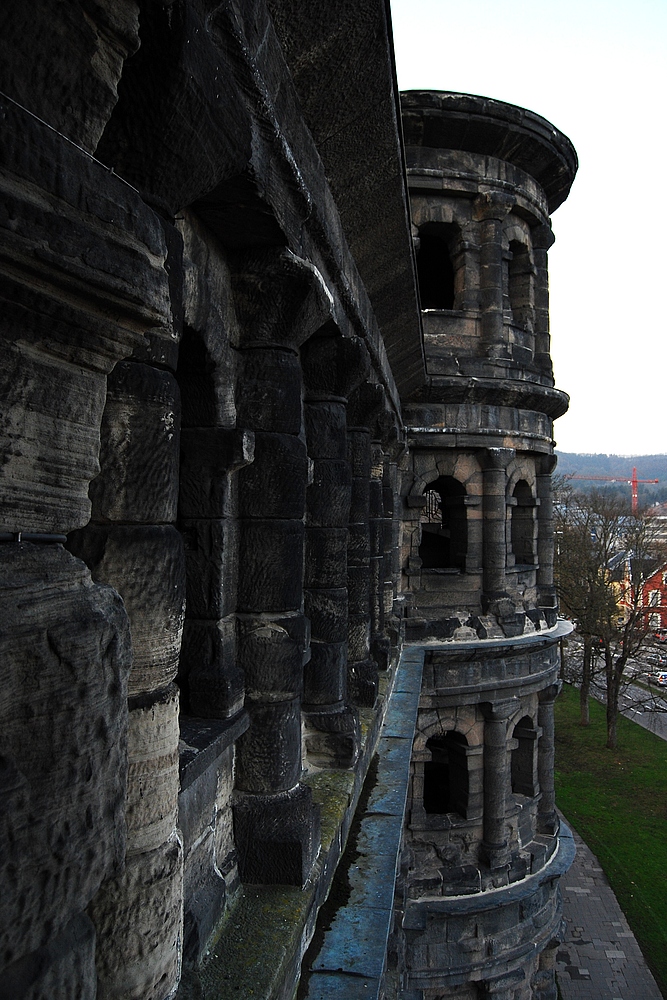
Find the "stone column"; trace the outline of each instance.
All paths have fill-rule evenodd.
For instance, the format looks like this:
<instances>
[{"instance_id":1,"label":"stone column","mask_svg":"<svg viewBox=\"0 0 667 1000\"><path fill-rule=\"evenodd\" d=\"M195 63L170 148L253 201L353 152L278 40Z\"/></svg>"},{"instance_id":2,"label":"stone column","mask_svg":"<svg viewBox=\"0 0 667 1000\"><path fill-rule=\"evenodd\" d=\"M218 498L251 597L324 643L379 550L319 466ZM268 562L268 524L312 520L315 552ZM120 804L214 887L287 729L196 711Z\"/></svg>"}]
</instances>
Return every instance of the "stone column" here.
<instances>
[{"instance_id":1,"label":"stone column","mask_svg":"<svg viewBox=\"0 0 667 1000\"><path fill-rule=\"evenodd\" d=\"M508 721L517 709L517 699L495 704L486 704L482 706L485 721L484 728L484 803L482 848L491 869L506 867L510 859L506 825L506 803L509 785Z\"/></svg>"},{"instance_id":2,"label":"stone column","mask_svg":"<svg viewBox=\"0 0 667 1000\"><path fill-rule=\"evenodd\" d=\"M479 458L483 473L483 590L488 599L493 600L505 595L506 587L505 571L506 559L506 468L515 455L514 449L494 448L487 448L480 453Z\"/></svg>"},{"instance_id":3,"label":"stone column","mask_svg":"<svg viewBox=\"0 0 667 1000\"><path fill-rule=\"evenodd\" d=\"M344 338L334 332L311 338L302 349L305 389L305 424L308 455L312 463L312 479L306 494L305 611L311 624L310 659L304 670L304 720L306 724L306 748L310 760L319 766L350 767L357 761L360 743L359 712L348 704L347 684L348 608L347 547L351 486L350 466L347 458L346 410L348 393L367 377L369 365L368 353L361 340Z\"/></svg>"},{"instance_id":4,"label":"stone column","mask_svg":"<svg viewBox=\"0 0 667 1000\"><path fill-rule=\"evenodd\" d=\"M303 430L302 383L299 346L329 320L329 303L313 269L287 251L273 249L240 259L232 284L239 325L243 373L237 406L238 422L255 434L254 462L239 471L239 496L238 657L245 674L246 702L250 726L237 745L234 821L241 879L247 882L305 884L319 844L319 815L309 788L301 783L301 707L304 661L308 644L308 623L303 611L304 519L309 466Z\"/></svg>"},{"instance_id":5,"label":"stone column","mask_svg":"<svg viewBox=\"0 0 667 1000\"><path fill-rule=\"evenodd\" d=\"M348 681L350 697L353 703L362 706L372 706L377 696L378 686L378 665L371 655L371 543L370 520L371 467L371 434L369 429L384 405L384 392L381 386L365 383L351 396L348 417L348 453L352 474L352 483L348 547L349 620L348 631Z\"/></svg>"},{"instance_id":6,"label":"stone column","mask_svg":"<svg viewBox=\"0 0 667 1000\"><path fill-rule=\"evenodd\" d=\"M547 375L552 376L552 365L550 355L549 318L548 258L548 250L556 240L549 225L544 224L534 227L531 231L531 236L534 262L536 271L535 278L535 362Z\"/></svg>"},{"instance_id":7,"label":"stone column","mask_svg":"<svg viewBox=\"0 0 667 1000\"><path fill-rule=\"evenodd\" d=\"M385 634L385 613L384 590L385 573L384 560L384 462L385 458L380 440L371 441L371 471L369 501L370 557L370 611L371 633L371 654L380 669L386 669L388 665L389 649L389 642Z\"/></svg>"},{"instance_id":8,"label":"stone column","mask_svg":"<svg viewBox=\"0 0 667 1000\"><path fill-rule=\"evenodd\" d=\"M128 778L125 817L127 828L126 862L123 872L106 883L88 908L97 930L98 996L109 1000L135 993L154 1000L162 1000L175 988L180 972L183 913L183 849L178 832L179 692L176 684L185 608L185 559L182 538L175 526L179 491L180 395L175 376L180 329L173 319L166 327L152 331L145 344L135 349L131 360L120 362L109 376L100 437L100 473L90 485L91 521L84 529L69 535L68 548L87 563L95 580L111 585L121 595L129 617L132 645L132 667L128 681ZM179 315L183 241L172 225L162 223L168 247L167 269L171 277L172 315Z\"/></svg>"},{"instance_id":9,"label":"stone column","mask_svg":"<svg viewBox=\"0 0 667 1000\"><path fill-rule=\"evenodd\" d=\"M503 328L503 221L514 206L514 199L504 192L487 192L474 199L474 218L479 224L480 260L480 287L481 339L487 355L491 358L501 358L509 356Z\"/></svg>"},{"instance_id":10,"label":"stone column","mask_svg":"<svg viewBox=\"0 0 667 1000\"><path fill-rule=\"evenodd\" d=\"M555 700L562 686L562 682L558 682L539 692L538 725L542 732L538 745L538 777L541 793L538 809L537 828L539 833L554 834L558 831L559 822L556 810L554 776L555 745L554 740L554 706Z\"/></svg>"},{"instance_id":11,"label":"stone column","mask_svg":"<svg viewBox=\"0 0 667 1000\"><path fill-rule=\"evenodd\" d=\"M538 604L543 610L549 626L555 625L557 617L557 597L554 582L554 537L552 487L551 477L557 461L555 454L536 457L536 489L539 502L537 510L537 553L538 567L537 572Z\"/></svg>"}]
</instances>

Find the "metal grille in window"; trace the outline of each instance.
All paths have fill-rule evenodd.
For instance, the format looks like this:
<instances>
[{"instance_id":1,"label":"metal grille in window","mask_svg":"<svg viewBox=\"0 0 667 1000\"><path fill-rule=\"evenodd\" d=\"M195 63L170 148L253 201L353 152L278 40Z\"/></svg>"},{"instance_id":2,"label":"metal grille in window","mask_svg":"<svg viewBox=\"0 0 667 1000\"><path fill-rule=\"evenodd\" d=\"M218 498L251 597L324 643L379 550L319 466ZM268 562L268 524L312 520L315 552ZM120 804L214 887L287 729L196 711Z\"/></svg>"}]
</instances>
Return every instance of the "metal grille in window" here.
<instances>
[{"instance_id":1,"label":"metal grille in window","mask_svg":"<svg viewBox=\"0 0 667 1000\"><path fill-rule=\"evenodd\" d=\"M424 520L431 522L439 522L442 520L441 499L440 495L436 490L431 490L426 492L426 505L424 509Z\"/></svg>"}]
</instances>

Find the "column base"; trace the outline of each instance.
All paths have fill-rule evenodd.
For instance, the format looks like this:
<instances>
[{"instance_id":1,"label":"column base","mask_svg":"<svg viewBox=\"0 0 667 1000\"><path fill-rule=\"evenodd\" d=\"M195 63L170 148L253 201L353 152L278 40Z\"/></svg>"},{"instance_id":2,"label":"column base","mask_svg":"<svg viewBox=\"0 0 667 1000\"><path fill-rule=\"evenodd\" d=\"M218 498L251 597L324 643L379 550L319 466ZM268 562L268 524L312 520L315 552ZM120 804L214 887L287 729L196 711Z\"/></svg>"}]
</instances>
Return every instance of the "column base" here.
<instances>
[{"instance_id":1,"label":"column base","mask_svg":"<svg viewBox=\"0 0 667 1000\"><path fill-rule=\"evenodd\" d=\"M320 809L312 800L311 788L299 784L287 791L268 794L234 793L233 809L235 838L238 852L240 878L243 883L298 885L303 888L309 876L318 850L320 838Z\"/></svg>"},{"instance_id":2,"label":"column base","mask_svg":"<svg viewBox=\"0 0 667 1000\"><path fill-rule=\"evenodd\" d=\"M489 844L485 842L482 843L482 849L491 870L508 869L510 864L510 852L506 841L500 844Z\"/></svg>"},{"instance_id":3,"label":"column base","mask_svg":"<svg viewBox=\"0 0 667 1000\"><path fill-rule=\"evenodd\" d=\"M552 812L542 814L538 813L537 820L537 832L542 834L553 835L557 834L559 829L560 823L557 813L554 811Z\"/></svg>"}]
</instances>

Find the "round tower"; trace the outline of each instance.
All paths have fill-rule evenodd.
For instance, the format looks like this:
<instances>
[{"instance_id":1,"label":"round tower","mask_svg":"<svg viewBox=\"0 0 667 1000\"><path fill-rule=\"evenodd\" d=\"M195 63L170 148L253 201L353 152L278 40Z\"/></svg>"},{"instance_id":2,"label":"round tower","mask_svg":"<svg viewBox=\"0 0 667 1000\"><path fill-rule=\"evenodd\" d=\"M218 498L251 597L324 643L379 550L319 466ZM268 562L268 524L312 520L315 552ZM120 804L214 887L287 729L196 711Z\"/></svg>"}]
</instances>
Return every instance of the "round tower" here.
<instances>
[{"instance_id":1,"label":"round tower","mask_svg":"<svg viewBox=\"0 0 667 1000\"><path fill-rule=\"evenodd\" d=\"M411 600L406 636L426 645L424 677L412 764L412 791L405 838L400 945L406 995L432 1000L451 996L466 1000L490 995L507 1000L551 1000L555 993L551 960L561 921L557 879L572 861L571 837L558 827L553 784L553 705L558 689L558 641L570 628L558 620L553 575L553 533L550 480L555 463L552 421L567 410L568 396L554 387L549 345L547 251L553 242L550 215L568 195L578 163L570 141L539 115L505 103L471 95L413 91L402 95L403 128L424 333L427 380L404 411L411 451L404 486L403 575Z\"/></svg>"}]
</instances>

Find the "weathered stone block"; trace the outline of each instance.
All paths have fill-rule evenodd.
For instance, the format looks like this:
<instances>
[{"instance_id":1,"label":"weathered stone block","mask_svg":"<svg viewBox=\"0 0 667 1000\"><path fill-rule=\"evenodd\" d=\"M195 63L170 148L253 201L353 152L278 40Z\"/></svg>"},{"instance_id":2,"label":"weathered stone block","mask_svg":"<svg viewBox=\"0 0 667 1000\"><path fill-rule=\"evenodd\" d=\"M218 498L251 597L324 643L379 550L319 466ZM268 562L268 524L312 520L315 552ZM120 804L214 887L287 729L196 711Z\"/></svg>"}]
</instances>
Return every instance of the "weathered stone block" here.
<instances>
[{"instance_id":1,"label":"weathered stone block","mask_svg":"<svg viewBox=\"0 0 667 1000\"><path fill-rule=\"evenodd\" d=\"M358 710L350 706L345 706L335 712L309 712L305 717L305 745L309 762L317 767L328 768L346 768L353 767L358 758L361 739L359 716Z\"/></svg>"},{"instance_id":2,"label":"weathered stone block","mask_svg":"<svg viewBox=\"0 0 667 1000\"><path fill-rule=\"evenodd\" d=\"M370 558L370 536L368 522L363 523L350 523L348 531L348 563L355 565L365 562Z\"/></svg>"},{"instance_id":3,"label":"weathered stone block","mask_svg":"<svg viewBox=\"0 0 667 1000\"><path fill-rule=\"evenodd\" d=\"M127 856L154 850L170 837L176 826L178 807L178 752L179 730L178 722L179 696L178 688L173 684L154 697L143 697L139 707L130 702L128 738L128 776L126 813L127 829Z\"/></svg>"},{"instance_id":4,"label":"weathered stone block","mask_svg":"<svg viewBox=\"0 0 667 1000\"><path fill-rule=\"evenodd\" d=\"M298 434L302 424L301 371L299 359L293 352L261 347L256 349L246 349L243 354L244 364L244 377L243 390L237 402L238 424L259 431L293 434Z\"/></svg>"},{"instance_id":5,"label":"weathered stone block","mask_svg":"<svg viewBox=\"0 0 667 1000\"><path fill-rule=\"evenodd\" d=\"M97 1000L164 1000L176 986L180 970L180 943L182 935L183 858L179 837L175 835L155 850L129 858L123 874L105 883L88 910L97 932L96 962L98 976Z\"/></svg>"},{"instance_id":6,"label":"weathered stone block","mask_svg":"<svg viewBox=\"0 0 667 1000\"><path fill-rule=\"evenodd\" d=\"M319 401L315 403L307 402L304 411L304 419L309 458L317 459L346 460L347 448L345 405L339 402Z\"/></svg>"},{"instance_id":7,"label":"weathered stone block","mask_svg":"<svg viewBox=\"0 0 667 1000\"><path fill-rule=\"evenodd\" d=\"M183 539L187 577L187 608L188 618L218 620L232 613L236 608L239 549L239 526L237 521L228 518L216 519L183 520L181 524Z\"/></svg>"},{"instance_id":8,"label":"weathered stone block","mask_svg":"<svg viewBox=\"0 0 667 1000\"><path fill-rule=\"evenodd\" d=\"M0 589L2 593L0 653L3 675L0 702L0 880L4 888L0 900L0 953L5 964L46 945L74 914L85 908L105 877L114 872L124 859L127 725L126 696L131 653L128 620L119 597L111 588L94 584L86 566L58 545L7 544L0 546Z\"/></svg>"},{"instance_id":9,"label":"weathered stone block","mask_svg":"<svg viewBox=\"0 0 667 1000\"><path fill-rule=\"evenodd\" d=\"M293 788L299 780L301 768L301 728L300 705L298 698L288 702L261 703L246 699L246 708L250 717L250 726L237 743L236 772L236 787L242 791L257 793L281 792Z\"/></svg>"},{"instance_id":10,"label":"weathered stone block","mask_svg":"<svg viewBox=\"0 0 667 1000\"><path fill-rule=\"evenodd\" d=\"M244 674L236 654L235 619L233 615L218 621L200 621L186 618L181 649L179 672L187 692L189 711L200 718L232 718L243 706L244 692Z\"/></svg>"},{"instance_id":11,"label":"weathered stone block","mask_svg":"<svg viewBox=\"0 0 667 1000\"><path fill-rule=\"evenodd\" d=\"M300 696L303 682L303 661L310 634L309 623L301 613L284 616L240 616L238 620L238 663L245 676L246 687L249 696L255 698L270 694L272 698L286 701Z\"/></svg>"},{"instance_id":12,"label":"weathered stone block","mask_svg":"<svg viewBox=\"0 0 667 1000\"><path fill-rule=\"evenodd\" d=\"M370 433L366 430L354 427L348 429L348 450L347 454L353 478L358 479L369 480L371 472L370 439Z\"/></svg>"},{"instance_id":13,"label":"weathered stone block","mask_svg":"<svg viewBox=\"0 0 667 1000\"><path fill-rule=\"evenodd\" d=\"M353 478L351 483L350 506L350 522L353 524L359 522L367 523L369 515L370 489L370 479Z\"/></svg>"},{"instance_id":14,"label":"weathered stone block","mask_svg":"<svg viewBox=\"0 0 667 1000\"><path fill-rule=\"evenodd\" d=\"M348 694L352 704L364 707L373 707L376 703L379 688L378 667L375 661L370 659L352 661L348 660Z\"/></svg>"},{"instance_id":15,"label":"weathered stone block","mask_svg":"<svg viewBox=\"0 0 667 1000\"><path fill-rule=\"evenodd\" d=\"M94 520L113 521L149 524L174 522L177 515L180 442L180 396L177 382L171 374L148 365L128 361L118 363L108 379L106 403L102 420L100 456L101 473L91 484L90 493Z\"/></svg>"},{"instance_id":16,"label":"weathered stone block","mask_svg":"<svg viewBox=\"0 0 667 1000\"><path fill-rule=\"evenodd\" d=\"M178 504L179 517L187 519L200 518L215 519L237 515L237 485L233 472L254 460L254 433L246 430L232 431L223 428L191 427L181 430L181 453L180 484Z\"/></svg>"},{"instance_id":17,"label":"weathered stone block","mask_svg":"<svg viewBox=\"0 0 667 1000\"><path fill-rule=\"evenodd\" d=\"M64 928L40 948L4 968L0 974L0 1000L53 1000L60 997L75 1000L95 1000L97 992L97 979L95 965L95 929L89 918L81 912L73 917Z\"/></svg>"},{"instance_id":18,"label":"weathered stone block","mask_svg":"<svg viewBox=\"0 0 667 1000\"><path fill-rule=\"evenodd\" d=\"M371 577L370 568L368 564L362 566L348 565L347 575L349 610L350 615L368 615L370 604L370 583Z\"/></svg>"},{"instance_id":19,"label":"weathered stone block","mask_svg":"<svg viewBox=\"0 0 667 1000\"><path fill-rule=\"evenodd\" d=\"M86 529L71 534L68 544L71 550L88 564L95 580L110 584L121 594L130 619L133 656L133 663L128 692L130 697L163 688L173 680L177 673L185 606L185 564L182 539L179 532L171 526L114 526L106 527L89 525Z\"/></svg>"},{"instance_id":20,"label":"weathered stone block","mask_svg":"<svg viewBox=\"0 0 667 1000\"><path fill-rule=\"evenodd\" d=\"M186 858L184 874L183 960L187 962L195 962L202 958L207 945L224 910L226 897L226 886L224 878L215 863L213 830L209 829L198 841Z\"/></svg>"},{"instance_id":21,"label":"weathered stone block","mask_svg":"<svg viewBox=\"0 0 667 1000\"><path fill-rule=\"evenodd\" d=\"M243 882L267 884L281 883L303 886L309 875L319 844L320 818L319 809L313 802L310 788L301 784L283 793L269 796L234 793L234 825L239 854L239 870Z\"/></svg>"},{"instance_id":22,"label":"weathered stone block","mask_svg":"<svg viewBox=\"0 0 667 1000\"><path fill-rule=\"evenodd\" d=\"M328 528L306 527L306 551L304 584L305 588L316 587L342 587L347 585L347 555L348 527Z\"/></svg>"},{"instance_id":23,"label":"weathered stone block","mask_svg":"<svg viewBox=\"0 0 667 1000\"><path fill-rule=\"evenodd\" d=\"M3 12L0 49L2 70L0 86L3 91L71 140L91 152L95 149L117 99L116 88L121 75L125 59L137 49L139 44L138 4L132 0L99 0L88 11L77 5L53 8L46 0L41 0L28 8L10 6Z\"/></svg>"},{"instance_id":24,"label":"weathered stone block","mask_svg":"<svg viewBox=\"0 0 667 1000\"><path fill-rule=\"evenodd\" d=\"M338 589L315 589L306 591L304 595L304 609L311 622L312 637L324 642L330 642L335 643L344 641L347 636L348 610L348 592L346 587Z\"/></svg>"},{"instance_id":25,"label":"weathered stone block","mask_svg":"<svg viewBox=\"0 0 667 1000\"><path fill-rule=\"evenodd\" d=\"M350 661L364 660L368 658L369 654L370 632L370 622L367 610L366 613L356 614L350 613L348 625L348 657Z\"/></svg>"},{"instance_id":26,"label":"weathered stone block","mask_svg":"<svg viewBox=\"0 0 667 1000\"><path fill-rule=\"evenodd\" d=\"M304 441L295 435L260 431L255 433L254 462L241 470L238 475L239 503L244 518L271 518L296 519L304 517L308 463Z\"/></svg>"},{"instance_id":27,"label":"weathered stone block","mask_svg":"<svg viewBox=\"0 0 667 1000\"><path fill-rule=\"evenodd\" d=\"M332 643L324 642L313 639L311 643L311 657L304 669L304 705L310 706L335 704L344 701L347 690L347 641Z\"/></svg>"},{"instance_id":28,"label":"weathered stone block","mask_svg":"<svg viewBox=\"0 0 667 1000\"><path fill-rule=\"evenodd\" d=\"M264 611L285 611L298 610L301 604L303 573L303 561L305 528L301 521L275 519L267 521L242 521L239 562L240 569L238 608L241 612Z\"/></svg>"},{"instance_id":29,"label":"weathered stone block","mask_svg":"<svg viewBox=\"0 0 667 1000\"><path fill-rule=\"evenodd\" d=\"M0 433L2 503L0 507L0 530L65 533L86 523L90 516L89 483L98 472L99 430L105 399L105 379L103 374L65 366L46 354L25 355L19 347L2 340L3 362L0 372L0 395L3 400L4 419Z\"/></svg>"},{"instance_id":30,"label":"weathered stone block","mask_svg":"<svg viewBox=\"0 0 667 1000\"><path fill-rule=\"evenodd\" d=\"M313 480L307 491L307 525L319 526L343 527L347 525L350 517L350 491L351 481L347 461L317 460L314 463Z\"/></svg>"}]
</instances>

